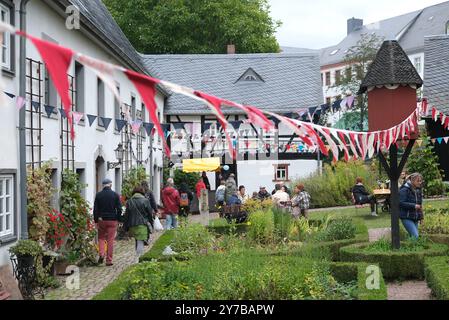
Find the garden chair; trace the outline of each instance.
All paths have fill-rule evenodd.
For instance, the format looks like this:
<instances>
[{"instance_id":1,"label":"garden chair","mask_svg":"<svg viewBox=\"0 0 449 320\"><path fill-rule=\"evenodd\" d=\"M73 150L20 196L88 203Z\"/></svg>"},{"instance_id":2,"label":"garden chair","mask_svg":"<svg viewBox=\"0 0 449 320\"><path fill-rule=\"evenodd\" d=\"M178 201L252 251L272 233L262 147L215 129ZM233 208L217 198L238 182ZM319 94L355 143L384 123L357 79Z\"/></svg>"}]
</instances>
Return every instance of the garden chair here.
<instances>
[{"instance_id":1,"label":"garden chair","mask_svg":"<svg viewBox=\"0 0 449 320\"><path fill-rule=\"evenodd\" d=\"M247 220L248 216L247 212L241 210L241 205L225 205L223 208L223 217L229 222L227 223L231 223L234 221L237 223L243 223Z\"/></svg>"}]
</instances>

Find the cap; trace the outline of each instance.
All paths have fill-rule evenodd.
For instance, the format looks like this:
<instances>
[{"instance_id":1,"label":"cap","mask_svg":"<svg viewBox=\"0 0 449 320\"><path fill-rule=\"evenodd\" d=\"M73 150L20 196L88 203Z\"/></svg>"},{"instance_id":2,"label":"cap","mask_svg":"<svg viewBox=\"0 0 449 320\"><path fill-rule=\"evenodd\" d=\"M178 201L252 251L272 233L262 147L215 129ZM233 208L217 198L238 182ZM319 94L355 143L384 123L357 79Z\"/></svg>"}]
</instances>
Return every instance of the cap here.
<instances>
[{"instance_id":1,"label":"cap","mask_svg":"<svg viewBox=\"0 0 449 320\"><path fill-rule=\"evenodd\" d=\"M267 187L262 186L258 187L261 189L265 189Z\"/></svg>"},{"instance_id":2,"label":"cap","mask_svg":"<svg viewBox=\"0 0 449 320\"><path fill-rule=\"evenodd\" d=\"M112 182L109 178L105 178L102 182L103 185L107 185L112 183Z\"/></svg>"}]
</instances>

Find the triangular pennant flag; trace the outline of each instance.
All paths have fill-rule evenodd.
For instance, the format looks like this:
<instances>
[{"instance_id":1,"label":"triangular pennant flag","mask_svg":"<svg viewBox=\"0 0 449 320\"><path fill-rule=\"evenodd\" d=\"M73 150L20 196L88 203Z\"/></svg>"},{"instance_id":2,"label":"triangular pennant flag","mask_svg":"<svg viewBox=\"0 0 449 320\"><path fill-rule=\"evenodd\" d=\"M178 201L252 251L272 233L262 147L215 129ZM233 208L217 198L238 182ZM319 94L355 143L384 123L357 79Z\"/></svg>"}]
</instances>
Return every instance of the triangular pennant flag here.
<instances>
[{"instance_id":1,"label":"triangular pennant flag","mask_svg":"<svg viewBox=\"0 0 449 320\"><path fill-rule=\"evenodd\" d=\"M32 100L31 104L35 111L36 112L38 112L40 107L40 106L39 102L33 101Z\"/></svg>"},{"instance_id":2,"label":"triangular pennant flag","mask_svg":"<svg viewBox=\"0 0 449 320\"><path fill-rule=\"evenodd\" d=\"M108 128L112 120L111 118L99 117L101 120L103 124L103 127L106 129L104 130L108 130Z\"/></svg>"},{"instance_id":3,"label":"triangular pennant flag","mask_svg":"<svg viewBox=\"0 0 449 320\"><path fill-rule=\"evenodd\" d=\"M340 107L343 108L345 108L347 104L347 98L346 98L342 99L342 100L340 104Z\"/></svg>"},{"instance_id":4,"label":"triangular pennant flag","mask_svg":"<svg viewBox=\"0 0 449 320\"><path fill-rule=\"evenodd\" d=\"M52 106L45 105L44 107L47 117L50 118L56 108Z\"/></svg>"},{"instance_id":5,"label":"triangular pennant flag","mask_svg":"<svg viewBox=\"0 0 449 320\"><path fill-rule=\"evenodd\" d=\"M231 121L228 123L230 123L232 127L236 130L238 130L243 123L243 121Z\"/></svg>"},{"instance_id":6,"label":"triangular pennant flag","mask_svg":"<svg viewBox=\"0 0 449 320\"><path fill-rule=\"evenodd\" d=\"M118 132L121 132L125 125L126 125L127 121L122 119L117 119L115 120L116 122L116 128Z\"/></svg>"},{"instance_id":7,"label":"triangular pennant flag","mask_svg":"<svg viewBox=\"0 0 449 320\"><path fill-rule=\"evenodd\" d=\"M431 142L434 144L435 144L436 140L435 138L430 140L432 141Z\"/></svg>"},{"instance_id":8,"label":"triangular pennant flag","mask_svg":"<svg viewBox=\"0 0 449 320\"><path fill-rule=\"evenodd\" d=\"M443 138L446 144L448 143L449 139L449 137L445 137Z\"/></svg>"},{"instance_id":9,"label":"triangular pennant flag","mask_svg":"<svg viewBox=\"0 0 449 320\"><path fill-rule=\"evenodd\" d=\"M67 118L67 115L64 109L60 108L58 109L60 113L60 114L63 119Z\"/></svg>"},{"instance_id":10,"label":"triangular pennant flag","mask_svg":"<svg viewBox=\"0 0 449 320\"><path fill-rule=\"evenodd\" d=\"M154 125L154 124L146 122L144 122L143 124L143 128L144 127L147 134L149 137L151 134L152 129L153 131Z\"/></svg>"},{"instance_id":11,"label":"triangular pennant flag","mask_svg":"<svg viewBox=\"0 0 449 320\"><path fill-rule=\"evenodd\" d=\"M26 103L26 99L24 97L18 96L16 98L16 105L18 109L19 110L23 108L24 107Z\"/></svg>"},{"instance_id":12,"label":"triangular pennant flag","mask_svg":"<svg viewBox=\"0 0 449 320\"><path fill-rule=\"evenodd\" d=\"M80 112L72 112L73 118L76 125L78 125L81 120L84 116L84 114Z\"/></svg>"},{"instance_id":13,"label":"triangular pennant flag","mask_svg":"<svg viewBox=\"0 0 449 320\"><path fill-rule=\"evenodd\" d=\"M422 143L423 145L423 140L419 139L415 141L417 142L415 143L419 146L417 147L421 147Z\"/></svg>"},{"instance_id":14,"label":"triangular pennant flag","mask_svg":"<svg viewBox=\"0 0 449 320\"><path fill-rule=\"evenodd\" d=\"M39 39L26 34L18 30L17 34L24 36L30 39L36 47L44 61L53 83L61 99L65 111L68 116L70 131L72 141L75 137L75 134L72 121L71 112L71 99L69 93L69 84L67 75L69 67L70 67L73 55L73 51L67 48L62 47L56 44Z\"/></svg>"},{"instance_id":15,"label":"triangular pennant flag","mask_svg":"<svg viewBox=\"0 0 449 320\"><path fill-rule=\"evenodd\" d=\"M87 114L87 117L89 122L89 126L92 126L93 122L97 119L97 116L93 115Z\"/></svg>"},{"instance_id":16,"label":"triangular pennant flag","mask_svg":"<svg viewBox=\"0 0 449 320\"><path fill-rule=\"evenodd\" d=\"M5 92L4 92L6 95L12 99L15 98L15 95L11 93Z\"/></svg>"},{"instance_id":17,"label":"triangular pennant flag","mask_svg":"<svg viewBox=\"0 0 449 320\"><path fill-rule=\"evenodd\" d=\"M348 108L351 108L354 102L355 98L354 96L350 96L346 98L346 100Z\"/></svg>"},{"instance_id":18,"label":"triangular pennant flag","mask_svg":"<svg viewBox=\"0 0 449 320\"><path fill-rule=\"evenodd\" d=\"M212 123L204 123L203 127L204 129L204 131L208 131L212 125Z\"/></svg>"},{"instance_id":19,"label":"triangular pennant flag","mask_svg":"<svg viewBox=\"0 0 449 320\"><path fill-rule=\"evenodd\" d=\"M140 120L136 120L131 123L131 127L134 134L137 134L139 131L141 127L142 123L142 121Z\"/></svg>"},{"instance_id":20,"label":"triangular pennant flag","mask_svg":"<svg viewBox=\"0 0 449 320\"><path fill-rule=\"evenodd\" d=\"M156 85L161 82L157 79L144 75L138 73L130 70L126 70L125 73L130 81L133 83L140 95L149 113L150 118L156 129L163 141L165 152L168 158L171 154L171 153L166 140L164 138L165 136L160 121L157 116L157 112L158 108L155 100L156 92Z\"/></svg>"},{"instance_id":21,"label":"triangular pennant flag","mask_svg":"<svg viewBox=\"0 0 449 320\"><path fill-rule=\"evenodd\" d=\"M180 130L185 129L185 123L181 122L177 122L179 123L172 123L175 129L176 130Z\"/></svg>"},{"instance_id":22,"label":"triangular pennant flag","mask_svg":"<svg viewBox=\"0 0 449 320\"><path fill-rule=\"evenodd\" d=\"M444 138L437 138L437 141L440 145L442 143L443 139Z\"/></svg>"}]
</instances>

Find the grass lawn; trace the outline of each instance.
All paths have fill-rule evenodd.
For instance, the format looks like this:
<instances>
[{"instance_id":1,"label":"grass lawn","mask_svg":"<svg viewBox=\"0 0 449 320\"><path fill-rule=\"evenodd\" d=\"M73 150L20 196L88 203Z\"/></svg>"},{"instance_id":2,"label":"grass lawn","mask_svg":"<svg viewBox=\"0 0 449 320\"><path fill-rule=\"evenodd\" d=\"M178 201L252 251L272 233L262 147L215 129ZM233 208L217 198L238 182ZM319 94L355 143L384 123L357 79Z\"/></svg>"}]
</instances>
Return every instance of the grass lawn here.
<instances>
[{"instance_id":1,"label":"grass lawn","mask_svg":"<svg viewBox=\"0 0 449 320\"><path fill-rule=\"evenodd\" d=\"M385 228L391 226L391 214L381 212L379 207L379 217L374 217L370 216L370 210L369 206L365 207L366 208L357 209L354 207L348 208L336 209L313 212L309 213L310 218L315 219L320 219L325 216L332 215L336 217L341 217L345 216L363 220L366 225L368 229L379 228ZM446 199L444 200L425 200L424 202L425 206L431 206L434 208L441 208L447 206L448 200Z\"/></svg>"}]
</instances>

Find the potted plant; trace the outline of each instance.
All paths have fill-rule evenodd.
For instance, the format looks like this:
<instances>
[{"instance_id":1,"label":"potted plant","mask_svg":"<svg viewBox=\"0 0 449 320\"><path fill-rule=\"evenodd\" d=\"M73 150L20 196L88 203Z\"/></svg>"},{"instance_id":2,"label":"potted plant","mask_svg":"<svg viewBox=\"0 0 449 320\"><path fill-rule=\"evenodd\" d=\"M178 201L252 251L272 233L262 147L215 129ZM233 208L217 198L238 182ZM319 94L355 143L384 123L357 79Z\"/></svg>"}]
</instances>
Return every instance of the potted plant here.
<instances>
[{"instance_id":1,"label":"potted plant","mask_svg":"<svg viewBox=\"0 0 449 320\"><path fill-rule=\"evenodd\" d=\"M10 248L9 252L14 255L17 259L18 268L23 270L24 269L34 266L37 258L43 254L43 250L39 243L35 241L31 240L19 240L17 244Z\"/></svg>"}]
</instances>

